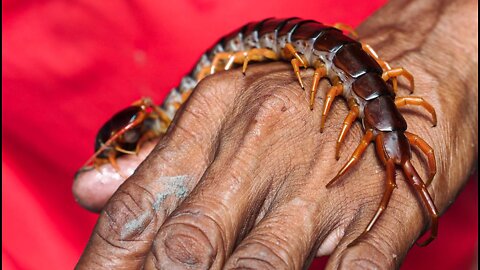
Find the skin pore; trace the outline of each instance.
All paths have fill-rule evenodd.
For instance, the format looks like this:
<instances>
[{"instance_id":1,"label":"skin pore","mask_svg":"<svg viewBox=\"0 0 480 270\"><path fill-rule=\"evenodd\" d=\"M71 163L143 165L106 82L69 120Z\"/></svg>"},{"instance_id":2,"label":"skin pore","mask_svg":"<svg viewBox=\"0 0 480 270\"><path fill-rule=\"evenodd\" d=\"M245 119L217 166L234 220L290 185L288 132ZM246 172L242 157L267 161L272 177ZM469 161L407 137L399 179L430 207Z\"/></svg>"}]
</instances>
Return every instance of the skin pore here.
<instances>
[{"instance_id":1,"label":"skin pore","mask_svg":"<svg viewBox=\"0 0 480 270\"><path fill-rule=\"evenodd\" d=\"M363 232L380 202L385 186L385 168L376 156L374 146L369 146L359 163L331 188L324 187L345 163L363 135L359 121L353 126L340 150L340 161L335 160L335 142L347 112L346 102L340 98L334 102L323 133L319 133L321 111L325 93L329 86L325 79L321 81L313 112L309 108L309 92L301 90L288 62L250 65L246 77L237 69L219 73L203 80L177 115L169 131L154 148L154 143L145 144L139 156L124 156L119 161L122 170L129 174L140 164L136 172L122 184L108 166L100 169L104 175L92 170L79 173L72 189L80 204L91 210L102 211L89 243L77 265L79 269L145 268L150 269L221 269L247 268L260 269L303 269L317 255L331 254L327 269L387 269L398 268L409 249L430 224L422 204L400 170L396 171L397 186L387 209L370 232L353 247L346 247ZM443 212L452 203L474 167L478 150L478 86L477 2L469 0L459 1L394 1L390 2L358 28L361 41L369 44L393 67L406 67L415 77L415 96L424 97L436 110L439 124L432 129L429 114L421 108L410 106L400 109L408 124L408 131L422 137L436 152L437 174L428 189L439 211ZM429 172L422 152L413 150L413 164L425 181ZM307 87L312 84L313 70L302 70L301 75ZM396 96L410 95L406 87L401 87Z\"/></svg>"}]
</instances>

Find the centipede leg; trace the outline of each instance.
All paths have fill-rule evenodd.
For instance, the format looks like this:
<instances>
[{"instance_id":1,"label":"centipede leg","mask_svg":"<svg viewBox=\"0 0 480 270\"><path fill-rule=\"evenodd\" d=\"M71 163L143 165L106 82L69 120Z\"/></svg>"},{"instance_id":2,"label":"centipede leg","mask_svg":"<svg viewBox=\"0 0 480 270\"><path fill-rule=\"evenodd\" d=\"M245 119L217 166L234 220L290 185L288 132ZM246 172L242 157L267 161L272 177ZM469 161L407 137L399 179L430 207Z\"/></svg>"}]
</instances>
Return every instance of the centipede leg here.
<instances>
[{"instance_id":1,"label":"centipede leg","mask_svg":"<svg viewBox=\"0 0 480 270\"><path fill-rule=\"evenodd\" d=\"M336 23L332 26L344 32L346 32L350 35L355 38L358 38L358 34L354 29L352 26L342 23Z\"/></svg>"},{"instance_id":2,"label":"centipede leg","mask_svg":"<svg viewBox=\"0 0 480 270\"><path fill-rule=\"evenodd\" d=\"M300 56L291 43L287 43L284 48L288 53L289 54L293 56L292 58L294 58L298 60L304 68L308 68L308 62L304 58Z\"/></svg>"},{"instance_id":3,"label":"centipede leg","mask_svg":"<svg viewBox=\"0 0 480 270\"><path fill-rule=\"evenodd\" d=\"M412 94L414 91L414 78L412 74L405 69L403 68L396 68L394 69L388 70L384 72L383 71L382 77L384 81L388 81L391 78L395 77L404 76L410 83L410 89Z\"/></svg>"},{"instance_id":4,"label":"centipede leg","mask_svg":"<svg viewBox=\"0 0 480 270\"><path fill-rule=\"evenodd\" d=\"M219 67L220 69L220 63L223 63L230 59L232 57L232 53L220 52L216 54L215 55L213 59L210 68L210 74L214 74Z\"/></svg>"},{"instance_id":5,"label":"centipede leg","mask_svg":"<svg viewBox=\"0 0 480 270\"><path fill-rule=\"evenodd\" d=\"M263 61L267 59L270 60L277 60L278 58L277 54L272 50L264 48L255 48L248 51L243 62L243 73L245 74L248 64L250 60L259 61Z\"/></svg>"},{"instance_id":6,"label":"centipede leg","mask_svg":"<svg viewBox=\"0 0 480 270\"><path fill-rule=\"evenodd\" d=\"M108 160L111 165L118 174L122 177L126 179L127 177L127 176L123 174L116 160L116 157L114 152L111 152L108 156Z\"/></svg>"},{"instance_id":7,"label":"centipede leg","mask_svg":"<svg viewBox=\"0 0 480 270\"><path fill-rule=\"evenodd\" d=\"M367 148L367 147L372 140L374 136L373 135L373 131L371 130L367 130L360 143L348 161L337 174L326 186L328 188L334 184L339 178L347 172L347 170L357 163L361 156Z\"/></svg>"},{"instance_id":8,"label":"centipede leg","mask_svg":"<svg viewBox=\"0 0 480 270\"><path fill-rule=\"evenodd\" d=\"M166 112L160 108L156 106L152 106L152 108L155 112L156 114L165 125L168 126L171 124L172 119L168 116Z\"/></svg>"},{"instance_id":9,"label":"centipede leg","mask_svg":"<svg viewBox=\"0 0 480 270\"><path fill-rule=\"evenodd\" d=\"M296 76L303 90L304 89L305 89L303 82L300 75L300 69L299 71L300 66L303 66L304 68L308 68L308 63L306 59L305 59L301 56L299 54L295 49L292 44L288 43L287 43L283 49L283 57L287 59L292 59L291 62L293 68Z\"/></svg>"},{"instance_id":10,"label":"centipede leg","mask_svg":"<svg viewBox=\"0 0 480 270\"><path fill-rule=\"evenodd\" d=\"M420 197L426 207L431 219L431 233L428 239L421 243L416 244L420 246L425 246L435 239L438 233L438 212L434 203L425 185L413 166L408 159L402 166L403 170L406 175L409 182L414 188Z\"/></svg>"},{"instance_id":11,"label":"centipede leg","mask_svg":"<svg viewBox=\"0 0 480 270\"><path fill-rule=\"evenodd\" d=\"M386 180L387 180L386 187L381 201L379 205L375 214L367 226L364 232L351 243L346 247L350 247L356 244L358 240L370 231L378 219L383 213L387 207L389 202L390 202L391 196L395 188L397 187L395 179L395 165L393 160L390 159L385 162L387 175Z\"/></svg>"},{"instance_id":12,"label":"centipede leg","mask_svg":"<svg viewBox=\"0 0 480 270\"><path fill-rule=\"evenodd\" d=\"M243 51L239 51L232 54L232 56L228 59L227 63L224 68L225 70L229 70L233 65L234 64L242 64L244 61L247 55L247 52Z\"/></svg>"},{"instance_id":13,"label":"centipede leg","mask_svg":"<svg viewBox=\"0 0 480 270\"><path fill-rule=\"evenodd\" d=\"M326 115L327 115L336 96L340 95L343 91L343 85L339 83L330 88L327 93L325 101L323 107L321 119L320 128L320 132L322 133L323 131L326 119Z\"/></svg>"},{"instance_id":14,"label":"centipede leg","mask_svg":"<svg viewBox=\"0 0 480 270\"><path fill-rule=\"evenodd\" d=\"M186 101L191 94L193 90L194 89L190 89L182 93L180 97L180 101L173 102L172 105L174 106L175 110L178 110Z\"/></svg>"},{"instance_id":15,"label":"centipede leg","mask_svg":"<svg viewBox=\"0 0 480 270\"><path fill-rule=\"evenodd\" d=\"M421 138L418 136L409 132L405 132L405 135L409 141L411 145L413 145L419 148L427 157L429 169L429 178L426 183L427 186L429 186L433 179L436 173L436 163L434 151L432 147Z\"/></svg>"},{"instance_id":16,"label":"centipede leg","mask_svg":"<svg viewBox=\"0 0 480 270\"><path fill-rule=\"evenodd\" d=\"M130 154L133 155L138 153L136 151L132 151L124 149L119 146L115 146L114 149L119 152L127 154Z\"/></svg>"},{"instance_id":17,"label":"centipede leg","mask_svg":"<svg viewBox=\"0 0 480 270\"><path fill-rule=\"evenodd\" d=\"M340 155L340 147L345 138L346 134L350 128L353 122L355 121L359 114L359 106L357 105L353 99L349 100L349 103L353 103L349 106L351 108L348 114L343 123L343 127L337 139L336 148L336 154L335 156L337 160L339 159Z\"/></svg>"},{"instance_id":18,"label":"centipede leg","mask_svg":"<svg viewBox=\"0 0 480 270\"><path fill-rule=\"evenodd\" d=\"M294 70L294 72L299 82L302 89L305 89L302 79L301 79L299 67L302 64L298 61L299 60L295 58L291 60L291 63Z\"/></svg>"},{"instance_id":19,"label":"centipede leg","mask_svg":"<svg viewBox=\"0 0 480 270\"><path fill-rule=\"evenodd\" d=\"M318 90L318 84L321 78L325 77L327 70L325 66L319 62L316 62L314 66L316 68L314 73L312 86L311 90L310 101L310 110L313 110L314 103L316 94Z\"/></svg>"},{"instance_id":20,"label":"centipede leg","mask_svg":"<svg viewBox=\"0 0 480 270\"><path fill-rule=\"evenodd\" d=\"M432 116L433 127L437 126L437 119L435 110L431 104L430 104L422 98L420 97L416 97L411 96L407 97L397 97L395 100L395 104L397 107L401 107L407 105L414 105L421 106L427 110Z\"/></svg>"},{"instance_id":21,"label":"centipede leg","mask_svg":"<svg viewBox=\"0 0 480 270\"><path fill-rule=\"evenodd\" d=\"M196 75L196 80L199 81L205 78L206 76L210 75L211 70L211 66L207 66L209 67L205 67L200 70Z\"/></svg>"},{"instance_id":22,"label":"centipede leg","mask_svg":"<svg viewBox=\"0 0 480 270\"><path fill-rule=\"evenodd\" d=\"M381 59L380 58L373 48L369 45L364 43L362 43L362 47L364 51L368 53L371 57L375 59L380 66L381 66L384 71L388 71L392 69L390 65L385 61ZM393 89L394 93L397 93L398 86L398 82L396 77L393 77L392 80Z\"/></svg>"},{"instance_id":23,"label":"centipede leg","mask_svg":"<svg viewBox=\"0 0 480 270\"><path fill-rule=\"evenodd\" d=\"M138 141L136 147L134 154L138 155L139 152L141 147L143 146L143 144L149 140L159 137L160 134L151 130L149 130L142 135Z\"/></svg>"}]
</instances>

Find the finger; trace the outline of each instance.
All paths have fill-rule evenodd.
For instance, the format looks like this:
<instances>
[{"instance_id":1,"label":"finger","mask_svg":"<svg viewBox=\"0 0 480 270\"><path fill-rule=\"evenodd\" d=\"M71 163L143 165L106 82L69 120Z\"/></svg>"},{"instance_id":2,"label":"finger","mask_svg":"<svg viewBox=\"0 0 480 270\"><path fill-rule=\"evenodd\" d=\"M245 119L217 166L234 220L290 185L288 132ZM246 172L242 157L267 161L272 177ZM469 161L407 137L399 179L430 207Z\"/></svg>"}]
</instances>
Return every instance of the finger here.
<instances>
[{"instance_id":1,"label":"finger","mask_svg":"<svg viewBox=\"0 0 480 270\"><path fill-rule=\"evenodd\" d=\"M266 215L247 237L243 240L229 259L225 267L227 269L301 269L307 267L313 258L319 245L335 229L330 225L336 223L341 216L330 210L336 205L327 195L325 191L325 183L321 181L314 181L310 179L320 179L316 176L304 172L287 180L288 183L277 196L279 200L271 206L272 210Z\"/></svg>"},{"instance_id":2,"label":"finger","mask_svg":"<svg viewBox=\"0 0 480 270\"><path fill-rule=\"evenodd\" d=\"M118 189L102 212L88 244L78 264L78 268L110 268L127 267L138 268L149 250L153 238L164 219L189 192L200 178L210 163L215 155L219 131L223 124L227 110L226 103L233 102L234 94L227 94L228 86L219 82L215 82L216 78L203 80L183 110L178 113L167 134L132 176ZM217 98L220 94L224 96L221 101Z\"/></svg>"},{"instance_id":3,"label":"finger","mask_svg":"<svg viewBox=\"0 0 480 270\"><path fill-rule=\"evenodd\" d=\"M72 191L76 201L83 207L92 212L100 212L113 194L126 179L121 176L110 164L105 164L100 166L98 170L94 169L84 170L79 170L75 176L74 182L72 187ZM157 140L146 142L141 148L138 155L125 155L118 158L117 163L123 175L131 176L135 170L139 165L148 155L151 152L158 141L158 138Z\"/></svg>"},{"instance_id":4,"label":"finger","mask_svg":"<svg viewBox=\"0 0 480 270\"><path fill-rule=\"evenodd\" d=\"M397 182L398 187L393 194L388 207L369 232L365 234L363 234L369 222L375 213L378 205L381 199L381 190L378 197L369 201L346 230L344 236L330 258L326 269L398 269L407 252L419 236L418 233L424 229L426 220L420 205L415 197L411 192L406 182L399 178ZM406 211L403 209L415 209L411 211Z\"/></svg>"},{"instance_id":5,"label":"finger","mask_svg":"<svg viewBox=\"0 0 480 270\"><path fill-rule=\"evenodd\" d=\"M152 252L146 261L145 268L173 269L190 268L207 269L211 268L216 269L221 268L237 242L249 231L261 209L267 195L271 192L273 174L286 175L289 170L289 163L280 153L287 152L271 145L281 144L290 140L278 134L276 126L287 118L284 109L292 98L300 98L301 93L293 93L290 88L281 89L269 87L271 89L248 89L254 93L260 93L264 96L252 103L243 114L244 118L250 113L251 117L246 117L246 121L235 123L234 127L223 135L225 139L219 147L219 155L189 198L177 209L161 228L153 244ZM274 90L277 95L270 95Z\"/></svg>"}]
</instances>

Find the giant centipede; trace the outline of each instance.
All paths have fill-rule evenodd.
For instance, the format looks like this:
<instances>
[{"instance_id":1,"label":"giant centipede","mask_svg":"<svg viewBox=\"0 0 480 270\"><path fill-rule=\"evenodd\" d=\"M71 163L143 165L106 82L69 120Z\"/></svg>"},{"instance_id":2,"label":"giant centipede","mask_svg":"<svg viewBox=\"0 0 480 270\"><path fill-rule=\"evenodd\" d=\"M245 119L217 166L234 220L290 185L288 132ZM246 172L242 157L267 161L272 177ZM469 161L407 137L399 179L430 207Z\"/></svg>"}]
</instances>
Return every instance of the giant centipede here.
<instances>
[{"instance_id":1,"label":"giant centipede","mask_svg":"<svg viewBox=\"0 0 480 270\"><path fill-rule=\"evenodd\" d=\"M319 80L323 78L328 79L332 86L327 92L322 111L320 132L323 132L326 117L335 98L341 96L346 99L350 110L344 121L336 146L336 157L338 161L340 147L349 129L356 119L361 119L365 133L360 143L347 162L338 173L325 187L330 188L343 175L359 161L361 156L371 142L376 144L376 152L386 169L386 187L381 201L375 214L361 236L369 231L387 207L392 193L396 186L395 175L395 166L401 166L408 182L414 189L425 206L431 220L431 232L429 238L418 245L426 245L436 238L438 231L438 211L427 189L436 172L436 165L434 151L421 137L407 131L407 123L397 108L407 105L423 106L432 116L435 127L437 121L434 108L422 98L412 96L396 97L397 87L397 77L402 76L409 80L413 91L413 77L405 68L391 68L388 63L380 59L371 47L352 38L353 29L341 24L330 26L311 20L303 20L299 18L276 19L269 18L261 21L249 23L225 36L203 54L192 70L182 79L178 87L172 90L162 105L157 106L148 98L141 99L112 117L99 131L95 141L95 153L85 165L109 163L119 171L115 160L119 155L136 153L145 141L165 133L179 107L185 102L198 83L204 78L220 70L227 70L242 65L244 74L250 61L289 61L302 88L306 88L299 73L301 68L315 68L310 95L310 109L312 109L317 92ZM427 182L423 181L412 164L411 146L416 146L427 156L429 171L429 178ZM350 31L350 35L343 34Z\"/></svg>"}]
</instances>

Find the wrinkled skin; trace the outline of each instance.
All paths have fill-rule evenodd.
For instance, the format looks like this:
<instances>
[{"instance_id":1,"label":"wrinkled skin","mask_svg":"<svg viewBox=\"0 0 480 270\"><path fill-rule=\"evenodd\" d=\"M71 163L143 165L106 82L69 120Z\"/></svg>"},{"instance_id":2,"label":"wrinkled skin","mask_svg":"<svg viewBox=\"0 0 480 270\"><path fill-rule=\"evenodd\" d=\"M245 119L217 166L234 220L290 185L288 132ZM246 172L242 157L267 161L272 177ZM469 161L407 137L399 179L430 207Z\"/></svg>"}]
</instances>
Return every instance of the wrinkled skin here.
<instances>
[{"instance_id":1,"label":"wrinkled skin","mask_svg":"<svg viewBox=\"0 0 480 270\"><path fill-rule=\"evenodd\" d=\"M117 178L109 166L102 168L103 176L96 171L79 172L73 188L75 196L84 207L96 211L103 209L90 240L77 266L81 269L135 269L143 266L147 269L224 269L242 268L265 269L300 269L308 265L314 256L331 254L327 269L397 269L414 241L428 228L429 220L421 204L399 169L396 177L398 186L387 209L372 230L353 247L346 248L366 227L381 200L385 184L385 170L375 154L374 147L370 146L359 163L336 185L326 190L325 185L337 172L346 161L362 136L361 125L357 122L347 136L338 162L334 159L335 141L347 111L346 103L339 98L334 104L327 120L324 134L319 132L321 110L328 82L322 81L313 112L308 109L308 93L301 90L289 65L284 63L250 65L245 78L239 70L222 72L203 80L178 114L168 132L153 149L154 142L144 146L139 157L121 157L119 164L127 175L147 156L134 173L114 192L122 181ZM358 29L362 40L372 45L380 55L395 67L404 66L416 77L416 95L424 97L435 107L439 118L437 127L432 128L428 113L416 107L401 109L409 126L408 130L420 136L436 150L438 172L429 190L441 213L452 203L473 169L478 151L477 85L478 79L477 46L477 2L468 0L450 4L446 1L391 2ZM427 173L426 160L419 151L413 151L413 163L425 180ZM311 85L312 69L301 72L306 85ZM408 90L401 89L398 96L408 95ZM448 39L453 34L463 40Z\"/></svg>"}]
</instances>

